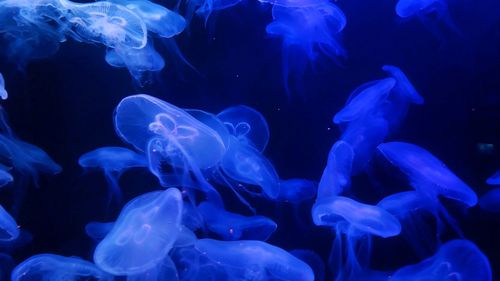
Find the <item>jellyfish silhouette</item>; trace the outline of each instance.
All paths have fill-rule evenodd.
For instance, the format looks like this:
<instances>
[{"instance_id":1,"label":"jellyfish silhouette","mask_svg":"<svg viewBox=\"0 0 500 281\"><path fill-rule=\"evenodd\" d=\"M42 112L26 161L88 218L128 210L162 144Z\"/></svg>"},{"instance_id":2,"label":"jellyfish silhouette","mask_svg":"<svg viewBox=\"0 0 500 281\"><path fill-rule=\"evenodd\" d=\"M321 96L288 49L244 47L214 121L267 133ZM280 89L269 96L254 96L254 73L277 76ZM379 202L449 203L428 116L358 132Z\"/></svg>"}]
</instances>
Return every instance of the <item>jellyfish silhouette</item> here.
<instances>
[{"instance_id":1,"label":"jellyfish silhouette","mask_svg":"<svg viewBox=\"0 0 500 281\"><path fill-rule=\"evenodd\" d=\"M317 198L326 198L335 196L340 194L349 188L353 162L354 158L354 152L351 146L347 142L340 140L333 145L329 153L327 163L320 180L318 187Z\"/></svg>"},{"instance_id":2,"label":"jellyfish silhouette","mask_svg":"<svg viewBox=\"0 0 500 281\"><path fill-rule=\"evenodd\" d=\"M5 88L5 83L4 78L1 72L0 74L0 98L4 100L8 98L8 93Z\"/></svg>"},{"instance_id":3,"label":"jellyfish silhouette","mask_svg":"<svg viewBox=\"0 0 500 281\"><path fill-rule=\"evenodd\" d=\"M282 40L282 74L286 92L290 94L290 85L294 82L300 87L303 75L308 63L318 61L321 54L334 59L346 56L346 52L340 42L340 35L346 24L346 19L344 13L336 5L329 1L317 1L315 5L294 6L286 5L274 5L272 9L273 20L266 28L267 33ZM271 1L274 2L291 2L300 3L303 1ZM311 3L311 1L305 1L304 2Z\"/></svg>"},{"instance_id":4,"label":"jellyfish silhouette","mask_svg":"<svg viewBox=\"0 0 500 281\"><path fill-rule=\"evenodd\" d=\"M110 194L107 202L110 203L113 195L118 202L119 203L124 198L119 184L119 179L124 172L129 169L134 168L147 167L147 161L144 156L126 148L118 147L102 147L84 154L79 159L79 165L85 168L95 168L102 169L110 190Z\"/></svg>"},{"instance_id":5,"label":"jellyfish silhouette","mask_svg":"<svg viewBox=\"0 0 500 281\"><path fill-rule=\"evenodd\" d=\"M500 170L499 170L496 172L487 179L486 182L489 185L500 185Z\"/></svg>"},{"instance_id":6,"label":"jellyfish silhouette","mask_svg":"<svg viewBox=\"0 0 500 281\"><path fill-rule=\"evenodd\" d=\"M10 242L15 240L19 237L20 233L19 227L13 217L0 205L0 241L5 242Z\"/></svg>"},{"instance_id":7,"label":"jellyfish silhouette","mask_svg":"<svg viewBox=\"0 0 500 281\"><path fill-rule=\"evenodd\" d=\"M497 213L500 212L500 188L495 188L490 190L480 197L479 202L480 208L489 212Z\"/></svg>"},{"instance_id":8,"label":"jellyfish silhouette","mask_svg":"<svg viewBox=\"0 0 500 281\"><path fill-rule=\"evenodd\" d=\"M280 179L280 192L275 200L277 201L293 203L298 203L309 200L314 198L317 192L317 184L312 181L304 179Z\"/></svg>"},{"instance_id":9,"label":"jellyfish silhouette","mask_svg":"<svg viewBox=\"0 0 500 281\"><path fill-rule=\"evenodd\" d=\"M196 15L201 16L204 20L206 25L210 16L213 12L222 10L230 8L240 3L243 0L185 0L186 8L185 17L188 24L192 19Z\"/></svg>"}]
</instances>

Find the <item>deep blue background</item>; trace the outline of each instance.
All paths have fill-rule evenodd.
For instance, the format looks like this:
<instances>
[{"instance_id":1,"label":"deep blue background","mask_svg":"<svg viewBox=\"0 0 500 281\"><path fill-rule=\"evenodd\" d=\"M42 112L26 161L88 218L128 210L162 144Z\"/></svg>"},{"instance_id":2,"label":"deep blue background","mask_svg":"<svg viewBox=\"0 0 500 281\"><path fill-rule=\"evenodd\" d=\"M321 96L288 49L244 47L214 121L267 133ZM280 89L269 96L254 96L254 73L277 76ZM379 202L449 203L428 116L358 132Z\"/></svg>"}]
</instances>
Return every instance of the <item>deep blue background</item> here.
<instances>
[{"instance_id":1,"label":"deep blue background","mask_svg":"<svg viewBox=\"0 0 500 281\"><path fill-rule=\"evenodd\" d=\"M23 73L16 70L16 66L5 57L0 63L0 72L4 73L10 98L2 104L8 113L13 128L20 138L43 148L64 168L59 176L43 178L39 190L31 186L18 222L35 236L32 244L13 253L18 262L35 253L49 252L91 258L93 245L83 232L84 223L93 220L113 220L120 209L105 212L106 183L100 173L85 173L77 164L78 157L88 151L104 145L123 145L114 133L112 114L115 106L125 96L140 92L157 96L180 107L197 108L215 113L231 105L246 104L259 110L268 120L271 132L271 141L266 152L283 178L300 177L319 180L330 147L340 135L330 119L343 105L351 91L363 83L384 77L381 67L385 64L393 64L403 69L425 99L424 106L412 107L400 130L390 139L413 142L426 148L442 160L480 195L490 188L483 183L500 165L500 2L496 0L449 0L450 13L464 36L449 33L440 24L441 36L437 37L418 20L402 21L395 16L393 0L341 0L337 2L347 16L348 24L343 33L343 41L349 57L339 65L325 57L320 58L314 68L306 71L304 78L305 91L287 98L281 77L281 42L265 34L265 26L271 19L270 8L252 0L213 15L207 30L201 20L192 21L189 31L179 37L177 41L183 53L196 69L168 60L166 69L154 76L151 84L142 89L135 87L127 71L109 66L104 61L104 47L69 42L62 44L59 52L53 57L31 62ZM313 248L326 258L333 237L328 230L311 226L308 213L310 202L298 208L255 201L258 211L280 221L280 228L270 241L287 249L300 247ZM500 270L500 216L483 213L476 207L464 213L454 212L467 238L473 240L489 258L496 273ZM396 239L389 241L376 240L373 267L379 269L393 269L418 259ZM136 170L123 176L123 185L127 199L157 187L157 183L146 171ZM381 197L365 175L354 178L354 189L363 191L358 196L371 204ZM389 178L382 182L394 189L405 189L405 180ZM494 144L494 151L483 152L478 149L479 143ZM0 203L9 204L9 191L0 193ZM166 55L165 50L158 41L156 45Z\"/></svg>"}]
</instances>

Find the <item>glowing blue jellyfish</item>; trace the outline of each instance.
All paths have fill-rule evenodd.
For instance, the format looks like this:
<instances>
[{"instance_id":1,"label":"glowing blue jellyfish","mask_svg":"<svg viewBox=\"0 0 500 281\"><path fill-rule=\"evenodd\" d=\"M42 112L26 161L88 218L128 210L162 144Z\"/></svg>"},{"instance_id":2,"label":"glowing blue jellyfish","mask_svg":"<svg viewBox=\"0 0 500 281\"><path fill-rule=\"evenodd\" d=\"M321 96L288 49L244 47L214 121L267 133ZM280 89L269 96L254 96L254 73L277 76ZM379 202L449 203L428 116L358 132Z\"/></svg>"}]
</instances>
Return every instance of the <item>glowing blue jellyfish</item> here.
<instances>
[{"instance_id":1,"label":"glowing blue jellyfish","mask_svg":"<svg viewBox=\"0 0 500 281\"><path fill-rule=\"evenodd\" d=\"M326 3L329 1L327 0L258 0L259 2L278 6L289 7L293 7L297 8L302 7L307 7L314 6Z\"/></svg>"},{"instance_id":2,"label":"glowing blue jellyfish","mask_svg":"<svg viewBox=\"0 0 500 281\"><path fill-rule=\"evenodd\" d=\"M5 83L3 75L0 72L0 98L4 100L8 98L8 93L5 88Z\"/></svg>"},{"instance_id":3,"label":"glowing blue jellyfish","mask_svg":"<svg viewBox=\"0 0 500 281\"><path fill-rule=\"evenodd\" d=\"M0 165L0 187L4 187L5 186L13 181L13 177L7 170L8 168Z\"/></svg>"},{"instance_id":4,"label":"glowing blue jellyfish","mask_svg":"<svg viewBox=\"0 0 500 281\"><path fill-rule=\"evenodd\" d=\"M351 146L346 142L340 140L333 145L329 153L327 163L320 180L318 187L317 198L329 198L340 194L350 187L350 179L352 171L352 166L354 158L354 152Z\"/></svg>"},{"instance_id":5,"label":"glowing blue jellyfish","mask_svg":"<svg viewBox=\"0 0 500 281\"><path fill-rule=\"evenodd\" d=\"M4 242L8 242L16 240L19 237L20 233L19 227L13 217L0 205L0 241Z\"/></svg>"},{"instance_id":6,"label":"glowing blue jellyfish","mask_svg":"<svg viewBox=\"0 0 500 281\"><path fill-rule=\"evenodd\" d=\"M137 14L144 22L149 31L156 34L161 37L166 38L170 38L181 33L186 28L186 22L183 17L161 5L152 2L148 0L111 0L110 2L124 6L128 9Z\"/></svg>"},{"instance_id":7,"label":"glowing blue jellyfish","mask_svg":"<svg viewBox=\"0 0 500 281\"><path fill-rule=\"evenodd\" d=\"M107 272L116 275L133 275L147 271L157 266L165 258L175 242L180 231L180 226L182 215L182 195L178 189L171 188L164 191L152 192L139 196L128 203L122 210L110 233L98 244L94 254L94 261L98 267Z\"/></svg>"},{"instance_id":8,"label":"glowing blue jellyfish","mask_svg":"<svg viewBox=\"0 0 500 281\"><path fill-rule=\"evenodd\" d=\"M118 202L122 200L123 195L119 185L119 179L124 172L129 169L134 168L147 167L147 161L144 156L126 148L118 147L102 147L87 153L86 153L79 158L79 165L85 168L95 168L102 169L111 192Z\"/></svg>"},{"instance_id":9,"label":"glowing blue jellyfish","mask_svg":"<svg viewBox=\"0 0 500 281\"><path fill-rule=\"evenodd\" d=\"M325 273L326 271L324 263L322 259L318 254L313 251L305 249L296 249L289 252L293 255L306 263L310 266L314 273L314 280L317 281L324 281L325 279Z\"/></svg>"},{"instance_id":10,"label":"glowing blue jellyfish","mask_svg":"<svg viewBox=\"0 0 500 281\"><path fill-rule=\"evenodd\" d=\"M114 226L114 222L89 222L85 227L85 231L87 235L91 238L96 241L99 241L105 238L107 234L111 231Z\"/></svg>"},{"instance_id":11,"label":"glowing blue jellyfish","mask_svg":"<svg viewBox=\"0 0 500 281\"><path fill-rule=\"evenodd\" d=\"M445 166L446 165L425 149L413 144L401 142L391 142L379 145L378 149L386 159L408 176L411 186L418 191L431 197L436 197L440 195L445 197L459 201L469 207L477 204L477 196L472 189Z\"/></svg>"},{"instance_id":12,"label":"glowing blue jellyfish","mask_svg":"<svg viewBox=\"0 0 500 281\"><path fill-rule=\"evenodd\" d=\"M20 281L37 280L41 281L64 280L88 280L109 281L113 280L113 277L102 271L93 264L80 258L72 257L67 257L50 254L40 254L31 257L24 261L14 268L11 277L11 281Z\"/></svg>"},{"instance_id":13,"label":"glowing blue jellyfish","mask_svg":"<svg viewBox=\"0 0 500 281\"><path fill-rule=\"evenodd\" d=\"M297 203L309 200L314 198L316 194L317 190L317 184L312 181L304 179L288 179L286 180L280 180L280 192L276 200L283 202Z\"/></svg>"},{"instance_id":14,"label":"glowing blue jellyfish","mask_svg":"<svg viewBox=\"0 0 500 281\"><path fill-rule=\"evenodd\" d=\"M253 146L262 152L266 147L269 141L270 135L268 124L264 117L261 113L250 107L242 105L227 108L216 115L227 127L230 133L236 137L241 142Z\"/></svg>"},{"instance_id":15,"label":"glowing blue jellyfish","mask_svg":"<svg viewBox=\"0 0 500 281\"><path fill-rule=\"evenodd\" d=\"M244 240L238 241L220 241L209 239L199 239L194 247L210 260L227 270L233 281L238 276L245 280L265 280L272 279L293 281L298 280L303 281L314 280L314 274L312 270L308 265L284 250L261 241Z\"/></svg>"},{"instance_id":16,"label":"glowing blue jellyfish","mask_svg":"<svg viewBox=\"0 0 500 281\"><path fill-rule=\"evenodd\" d=\"M453 240L441 246L437 253L433 256L426 259L417 264L406 266L396 271L391 277L390 281L416 281L420 280L439 281L464 280L471 281L491 281L492 277L491 268L487 257L482 253L478 247L471 242L466 240Z\"/></svg>"},{"instance_id":17,"label":"glowing blue jellyfish","mask_svg":"<svg viewBox=\"0 0 500 281\"><path fill-rule=\"evenodd\" d=\"M327 1L317 1L317 5L305 6L298 6L294 7L275 5L272 9L273 22L268 25L266 29L267 33L271 35L282 39L282 58L283 78L287 92L289 93L290 82L295 80L299 84L306 67L308 63L318 60L321 54L334 58L346 56L346 52L341 45L340 40L340 34L346 24L346 19L344 13L334 3Z\"/></svg>"},{"instance_id":18,"label":"glowing blue jellyfish","mask_svg":"<svg viewBox=\"0 0 500 281\"><path fill-rule=\"evenodd\" d=\"M170 256L175 265L178 270L178 280L200 280L198 281L207 280L220 281L237 279L239 276L230 276L224 267L211 260L193 246L189 247L177 247L171 250Z\"/></svg>"},{"instance_id":19,"label":"glowing blue jellyfish","mask_svg":"<svg viewBox=\"0 0 500 281\"><path fill-rule=\"evenodd\" d=\"M68 20L72 25L72 30L74 30L73 38L78 41L100 43L106 46L113 48L122 46L123 47L139 49L144 48L148 42L146 25L142 19L135 13L124 6L105 1L90 3L77 3L66 0L60 0L62 6L68 10Z\"/></svg>"},{"instance_id":20,"label":"glowing blue jellyfish","mask_svg":"<svg viewBox=\"0 0 500 281\"><path fill-rule=\"evenodd\" d=\"M128 275L126 281L160 281L179 280L177 270L172 260L168 255L160 263L160 264L153 268L145 272L133 275Z\"/></svg>"},{"instance_id":21,"label":"glowing blue jellyfish","mask_svg":"<svg viewBox=\"0 0 500 281\"><path fill-rule=\"evenodd\" d=\"M214 11L218 11L230 8L240 3L243 0L187 0L186 3L187 7L186 8L186 19L189 23L195 14L204 18L206 24L210 16Z\"/></svg>"},{"instance_id":22,"label":"glowing blue jellyfish","mask_svg":"<svg viewBox=\"0 0 500 281\"><path fill-rule=\"evenodd\" d=\"M496 213L500 212L500 188L495 188L482 195L479 201L479 206L480 204L481 209L491 212L495 212Z\"/></svg>"},{"instance_id":23,"label":"glowing blue jellyfish","mask_svg":"<svg viewBox=\"0 0 500 281\"><path fill-rule=\"evenodd\" d=\"M208 183L202 171L218 166L226 152L226 146L218 133L193 117L185 111L157 98L145 95L135 95L123 99L116 108L114 119L116 132L125 142L129 143L139 150L144 151L148 157L148 163L150 171L157 176L163 186L179 185L202 190L215 200L219 200L217 191Z\"/></svg>"},{"instance_id":24,"label":"glowing blue jellyfish","mask_svg":"<svg viewBox=\"0 0 500 281\"><path fill-rule=\"evenodd\" d=\"M500 185L500 170L499 170L496 172L487 179L486 182L489 185Z\"/></svg>"},{"instance_id":25,"label":"glowing blue jellyfish","mask_svg":"<svg viewBox=\"0 0 500 281\"><path fill-rule=\"evenodd\" d=\"M404 96L413 103L419 105L424 103L424 99L418 92L413 85L402 71L401 69L395 66L386 65L381 68L393 77L396 81L395 88L392 90L399 94Z\"/></svg>"},{"instance_id":26,"label":"glowing blue jellyfish","mask_svg":"<svg viewBox=\"0 0 500 281\"><path fill-rule=\"evenodd\" d=\"M259 240L266 241L277 228L277 224L269 218L262 216L252 216L248 217L229 212L208 202L203 202L198 207L198 209L204 218L205 224L208 230L216 234L223 240Z\"/></svg>"},{"instance_id":27,"label":"glowing blue jellyfish","mask_svg":"<svg viewBox=\"0 0 500 281\"><path fill-rule=\"evenodd\" d=\"M396 80L392 78L387 78L385 79L371 82L364 84L353 91L343 109L336 113L332 121L336 124L358 120L369 116L378 110L379 110L388 97L390 92L396 84Z\"/></svg>"}]
</instances>

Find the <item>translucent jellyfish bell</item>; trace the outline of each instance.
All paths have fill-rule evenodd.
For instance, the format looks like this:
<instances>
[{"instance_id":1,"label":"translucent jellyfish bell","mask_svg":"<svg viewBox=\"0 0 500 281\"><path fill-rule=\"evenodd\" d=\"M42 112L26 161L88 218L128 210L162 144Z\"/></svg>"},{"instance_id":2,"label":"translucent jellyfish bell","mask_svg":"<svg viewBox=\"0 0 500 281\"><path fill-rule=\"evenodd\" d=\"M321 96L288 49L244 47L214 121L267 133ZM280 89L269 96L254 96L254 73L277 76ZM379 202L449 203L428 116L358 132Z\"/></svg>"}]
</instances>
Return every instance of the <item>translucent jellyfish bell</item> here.
<instances>
[{"instance_id":1,"label":"translucent jellyfish bell","mask_svg":"<svg viewBox=\"0 0 500 281\"><path fill-rule=\"evenodd\" d=\"M5 83L3 75L0 72L0 98L4 100L8 98L8 94L5 88Z\"/></svg>"},{"instance_id":2,"label":"translucent jellyfish bell","mask_svg":"<svg viewBox=\"0 0 500 281\"><path fill-rule=\"evenodd\" d=\"M329 153L327 163L320 180L318 187L317 198L326 198L338 195L350 187L350 180L352 172L352 167L354 159L354 152L351 146L346 142L339 140L332 147Z\"/></svg>"},{"instance_id":3,"label":"translucent jellyfish bell","mask_svg":"<svg viewBox=\"0 0 500 281\"><path fill-rule=\"evenodd\" d=\"M76 33L75 39L84 42L93 42L100 43L112 48L122 46L130 48L140 49L146 46L147 40L147 29L143 20L135 13L124 6L105 1L101 1L92 3L76 3L66 0L61 0L62 5L69 11L68 18L69 22L73 25Z\"/></svg>"},{"instance_id":4,"label":"translucent jellyfish bell","mask_svg":"<svg viewBox=\"0 0 500 281\"><path fill-rule=\"evenodd\" d=\"M417 281L421 280L442 281L466 280L469 281L491 281L492 277L491 266L486 256L482 253L478 247L468 240L452 240L442 245L435 255L424 260L417 264L406 266L396 271L390 278L391 281Z\"/></svg>"},{"instance_id":5,"label":"translucent jellyfish bell","mask_svg":"<svg viewBox=\"0 0 500 281\"><path fill-rule=\"evenodd\" d=\"M500 185L500 170L499 170L496 172L487 179L486 182L489 185Z\"/></svg>"},{"instance_id":6,"label":"translucent jellyfish bell","mask_svg":"<svg viewBox=\"0 0 500 281\"><path fill-rule=\"evenodd\" d=\"M260 151L263 152L269 142L270 134L268 125L264 117L261 113L250 107L242 105L227 108L216 115L227 127L230 133L243 143L252 145Z\"/></svg>"},{"instance_id":7,"label":"translucent jellyfish bell","mask_svg":"<svg viewBox=\"0 0 500 281\"><path fill-rule=\"evenodd\" d=\"M132 275L146 271L158 265L166 256L176 240L179 233L182 214L182 195L178 189L171 188L164 191L152 192L137 197L128 203L123 209L109 234L98 244L94 254L94 261L98 267L107 272L116 275Z\"/></svg>"},{"instance_id":8,"label":"translucent jellyfish bell","mask_svg":"<svg viewBox=\"0 0 500 281\"><path fill-rule=\"evenodd\" d=\"M13 217L0 205L0 241L5 242L13 241L17 239L19 237L20 233L19 227Z\"/></svg>"},{"instance_id":9,"label":"translucent jellyfish bell","mask_svg":"<svg viewBox=\"0 0 500 281\"><path fill-rule=\"evenodd\" d=\"M396 5L396 11L397 15L403 18L409 17L417 15L423 11L424 11L433 5L439 4L440 5L446 5L444 0L399 0Z\"/></svg>"},{"instance_id":10,"label":"translucent jellyfish bell","mask_svg":"<svg viewBox=\"0 0 500 281\"><path fill-rule=\"evenodd\" d=\"M23 281L36 280L41 281L64 280L85 280L108 281L113 280L113 276L107 274L99 269L93 264L80 258L72 257L67 257L50 254L40 254L31 257L16 266L12 273L11 278L12 281Z\"/></svg>"},{"instance_id":11,"label":"translucent jellyfish bell","mask_svg":"<svg viewBox=\"0 0 500 281\"><path fill-rule=\"evenodd\" d=\"M317 192L317 183L309 180L303 179L289 179L285 180L280 180L280 193L276 199L277 201L293 203L299 203L303 201L309 200L314 198Z\"/></svg>"},{"instance_id":12,"label":"translucent jellyfish bell","mask_svg":"<svg viewBox=\"0 0 500 281\"><path fill-rule=\"evenodd\" d=\"M394 91L398 92L398 94L405 96L413 103L420 105L424 103L424 99L418 92L403 71L399 68L395 66L388 65L384 65L382 69L393 77L397 83L395 85Z\"/></svg>"},{"instance_id":13,"label":"translucent jellyfish bell","mask_svg":"<svg viewBox=\"0 0 500 281\"><path fill-rule=\"evenodd\" d=\"M114 119L116 132L125 142L129 143L139 150L145 152L151 139L155 138L166 144L172 151L177 150L201 169L211 168L220 162L226 150L223 140L215 131L194 118L183 110L173 105L159 99L146 95L133 95L125 98L120 102L115 111ZM175 165L184 165L175 161L169 164Z\"/></svg>"},{"instance_id":14,"label":"translucent jellyfish bell","mask_svg":"<svg viewBox=\"0 0 500 281\"><path fill-rule=\"evenodd\" d=\"M245 240L237 241L220 241L209 239L200 239L195 244L195 248L210 260L229 271L240 271L244 272L244 276L253 277L253 280L267 280L271 279L295 281L310 281L314 280L314 274L311 268L304 262L282 249L260 241Z\"/></svg>"},{"instance_id":15,"label":"translucent jellyfish bell","mask_svg":"<svg viewBox=\"0 0 500 281\"><path fill-rule=\"evenodd\" d=\"M401 142L391 142L379 145L378 149L386 159L408 176L410 183L416 190L434 197L439 195L459 201L468 206L473 206L477 204L478 198L474 191L451 171L438 159L425 149L413 144Z\"/></svg>"}]
</instances>

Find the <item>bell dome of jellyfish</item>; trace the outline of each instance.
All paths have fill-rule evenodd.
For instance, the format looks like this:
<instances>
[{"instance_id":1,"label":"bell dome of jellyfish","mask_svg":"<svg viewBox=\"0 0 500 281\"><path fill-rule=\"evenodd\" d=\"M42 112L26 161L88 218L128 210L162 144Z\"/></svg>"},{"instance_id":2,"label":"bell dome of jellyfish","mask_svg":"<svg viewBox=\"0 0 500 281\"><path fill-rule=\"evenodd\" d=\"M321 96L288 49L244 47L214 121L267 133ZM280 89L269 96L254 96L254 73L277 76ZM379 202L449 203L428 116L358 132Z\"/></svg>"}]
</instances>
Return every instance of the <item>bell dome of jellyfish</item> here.
<instances>
[{"instance_id":1,"label":"bell dome of jellyfish","mask_svg":"<svg viewBox=\"0 0 500 281\"><path fill-rule=\"evenodd\" d=\"M462 281L500 281L500 1L405 0L383 1L283 0L0 0L0 281Z\"/></svg>"}]
</instances>

